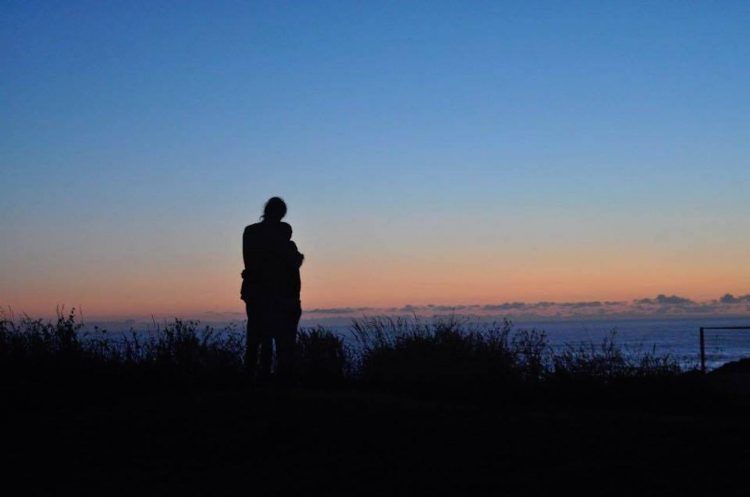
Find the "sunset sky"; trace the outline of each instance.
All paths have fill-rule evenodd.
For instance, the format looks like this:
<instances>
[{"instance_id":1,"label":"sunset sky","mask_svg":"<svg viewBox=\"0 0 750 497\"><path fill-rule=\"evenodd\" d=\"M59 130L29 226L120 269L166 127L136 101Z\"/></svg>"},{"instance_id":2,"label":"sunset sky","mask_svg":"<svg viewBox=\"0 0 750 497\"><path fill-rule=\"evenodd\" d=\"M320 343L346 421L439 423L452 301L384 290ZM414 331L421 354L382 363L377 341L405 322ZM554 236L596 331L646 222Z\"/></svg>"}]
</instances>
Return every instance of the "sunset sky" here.
<instances>
[{"instance_id":1,"label":"sunset sky","mask_svg":"<svg viewBox=\"0 0 750 497\"><path fill-rule=\"evenodd\" d=\"M61 2L5 1L0 8L0 305L37 316L53 315L56 305L81 306L91 316L112 317L240 312L241 230L259 217L266 198L280 194L288 203L294 238L304 254L302 303L306 309L608 300L622 301L674 294L701 301L750 291L750 2L621 1L417 2L176 2Z\"/></svg>"}]
</instances>

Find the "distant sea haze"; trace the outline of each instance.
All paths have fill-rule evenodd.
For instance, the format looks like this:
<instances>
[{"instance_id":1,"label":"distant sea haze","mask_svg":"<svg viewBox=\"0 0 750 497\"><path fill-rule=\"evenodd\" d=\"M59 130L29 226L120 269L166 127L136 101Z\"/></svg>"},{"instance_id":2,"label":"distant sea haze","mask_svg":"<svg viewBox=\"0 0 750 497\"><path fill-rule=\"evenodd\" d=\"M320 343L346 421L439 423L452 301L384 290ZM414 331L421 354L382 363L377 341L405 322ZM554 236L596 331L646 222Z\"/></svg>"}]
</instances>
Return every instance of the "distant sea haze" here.
<instances>
[{"instance_id":1,"label":"distant sea haze","mask_svg":"<svg viewBox=\"0 0 750 497\"><path fill-rule=\"evenodd\" d=\"M488 321L508 319L515 321L578 320L673 319L701 318L705 321L714 318L750 318L750 294L733 295L728 293L714 299L699 301L676 295L660 295L624 301L610 301L604 300L557 302L548 301L528 302L511 301L492 304L440 304L408 305L388 307L360 306L318 307L307 305L304 295L302 301L303 313L302 322L309 325L320 324L340 325L348 323L355 318L378 316L395 316L429 318L438 317L450 317ZM207 310L172 314L168 312L142 315L129 318L106 318L109 323L117 322L122 324L150 323L152 319L161 320L177 317L218 323L245 320L245 311L239 301L235 309ZM105 318L97 317L98 322Z\"/></svg>"},{"instance_id":2,"label":"distant sea haze","mask_svg":"<svg viewBox=\"0 0 750 497\"><path fill-rule=\"evenodd\" d=\"M358 307L305 308L305 317L309 319L370 315L395 315L406 314L426 316L435 315L465 315L481 317L503 317L527 319L562 318L611 318L712 316L750 316L750 294L738 295L726 294L718 298L700 302L682 296L661 294L651 298L643 298L630 301L591 301L557 302L544 301L528 303L524 302L507 302L495 304L423 305L409 305L388 308Z\"/></svg>"},{"instance_id":3,"label":"distant sea haze","mask_svg":"<svg viewBox=\"0 0 750 497\"><path fill-rule=\"evenodd\" d=\"M513 320L513 329L537 330L545 333L550 347L559 350L569 346L598 347L611 338L616 344L633 353L652 352L661 355L668 354L675 359L685 368L693 368L699 366L699 329L703 327L722 326L750 326L750 315L743 317L700 317L694 316L686 318L667 317L657 318L607 318L567 319L551 318L539 320ZM711 369L732 361L750 357L750 330L711 330L706 332L705 339L707 367ZM87 322L85 332L90 332L94 326L106 329L114 340L123 333L149 334L156 332L167 320L146 322L128 321ZM349 345L356 347L357 343L351 330L352 318L339 317L308 320L301 323L302 328L322 326L341 336ZM214 327L222 332L244 334L244 322L239 319L235 321L202 322L203 325ZM497 318L475 318L464 316L456 318L480 329ZM403 319L416 319L430 322L432 318L402 316Z\"/></svg>"}]
</instances>

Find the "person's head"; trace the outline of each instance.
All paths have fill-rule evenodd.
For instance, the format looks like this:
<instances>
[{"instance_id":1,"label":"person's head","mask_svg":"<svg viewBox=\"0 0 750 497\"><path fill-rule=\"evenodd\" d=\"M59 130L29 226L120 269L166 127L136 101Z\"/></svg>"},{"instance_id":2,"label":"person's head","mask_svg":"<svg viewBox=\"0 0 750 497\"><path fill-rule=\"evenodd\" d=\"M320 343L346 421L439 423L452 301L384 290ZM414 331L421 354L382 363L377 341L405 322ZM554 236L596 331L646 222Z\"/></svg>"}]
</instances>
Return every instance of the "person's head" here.
<instances>
[{"instance_id":1,"label":"person's head","mask_svg":"<svg viewBox=\"0 0 750 497\"><path fill-rule=\"evenodd\" d=\"M280 224L279 222L281 235L283 239L288 241L292 239L293 231L291 225L285 222L281 222Z\"/></svg>"},{"instance_id":2,"label":"person's head","mask_svg":"<svg viewBox=\"0 0 750 497\"><path fill-rule=\"evenodd\" d=\"M286 203L279 197L272 197L266 202L262 219L265 221L279 222L286 215L287 209Z\"/></svg>"}]
</instances>

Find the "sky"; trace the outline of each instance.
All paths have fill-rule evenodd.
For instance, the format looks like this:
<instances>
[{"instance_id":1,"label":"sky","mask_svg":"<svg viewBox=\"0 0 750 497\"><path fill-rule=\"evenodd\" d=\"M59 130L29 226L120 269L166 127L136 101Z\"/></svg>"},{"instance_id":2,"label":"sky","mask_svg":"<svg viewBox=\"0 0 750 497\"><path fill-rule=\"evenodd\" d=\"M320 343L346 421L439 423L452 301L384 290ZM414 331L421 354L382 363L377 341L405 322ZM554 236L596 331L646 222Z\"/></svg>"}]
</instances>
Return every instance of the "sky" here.
<instances>
[{"instance_id":1,"label":"sky","mask_svg":"<svg viewBox=\"0 0 750 497\"><path fill-rule=\"evenodd\" d=\"M276 194L287 200L295 240L307 259L302 269L304 309L422 306L483 306L514 302L634 302L662 294L697 302L750 293L750 3L742 1L597 1L171 2L3 1L0 16L0 305L36 316L52 315L57 305L82 307L89 315L112 317L240 312L241 230L259 218L265 200Z\"/></svg>"}]
</instances>

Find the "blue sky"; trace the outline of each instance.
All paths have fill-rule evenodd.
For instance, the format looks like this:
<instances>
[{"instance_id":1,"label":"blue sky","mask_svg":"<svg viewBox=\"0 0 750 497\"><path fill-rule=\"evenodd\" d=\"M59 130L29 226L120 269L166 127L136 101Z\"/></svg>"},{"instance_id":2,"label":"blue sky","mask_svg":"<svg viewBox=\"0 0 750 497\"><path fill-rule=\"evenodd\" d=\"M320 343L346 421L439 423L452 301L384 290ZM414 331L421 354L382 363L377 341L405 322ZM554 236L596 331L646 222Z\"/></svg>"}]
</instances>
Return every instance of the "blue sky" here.
<instances>
[{"instance_id":1,"label":"blue sky","mask_svg":"<svg viewBox=\"0 0 750 497\"><path fill-rule=\"evenodd\" d=\"M475 302L500 300L634 298L668 291L697 298L750 291L748 195L750 180L750 3L736 2L3 2L0 24L0 67L0 164L3 180L0 302L40 312L58 303L90 303L104 313L181 312L203 302L216 309L235 306L241 227L256 220L265 199L278 193L288 200L296 239L309 258L305 270L305 300L316 306ZM176 285L185 293L164 297ZM637 267L644 277L626 278Z\"/></svg>"}]
</instances>

